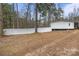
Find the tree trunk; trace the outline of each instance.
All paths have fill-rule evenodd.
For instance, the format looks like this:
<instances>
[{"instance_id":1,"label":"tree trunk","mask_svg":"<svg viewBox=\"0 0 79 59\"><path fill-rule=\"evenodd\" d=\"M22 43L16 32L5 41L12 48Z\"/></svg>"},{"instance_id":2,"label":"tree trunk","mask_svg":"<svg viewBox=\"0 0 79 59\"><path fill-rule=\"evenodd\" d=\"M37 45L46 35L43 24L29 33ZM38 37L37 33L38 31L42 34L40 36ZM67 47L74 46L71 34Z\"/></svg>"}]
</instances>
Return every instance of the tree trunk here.
<instances>
[{"instance_id":1,"label":"tree trunk","mask_svg":"<svg viewBox=\"0 0 79 59\"><path fill-rule=\"evenodd\" d=\"M26 23L28 29L29 26L29 22L30 18L29 17L30 13L29 9L30 11L30 4L28 3L27 9L26 18L27 16L26 21L27 25Z\"/></svg>"},{"instance_id":2,"label":"tree trunk","mask_svg":"<svg viewBox=\"0 0 79 59\"><path fill-rule=\"evenodd\" d=\"M37 27L40 27L41 15L39 17L39 21L38 25L40 26Z\"/></svg>"},{"instance_id":3,"label":"tree trunk","mask_svg":"<svg viewBox=\"0 0 79 59\"><path fill-rule=\"evenodd\" d=\"M14 9L14 2L12 5L12 14L13 12L12 19L12 28L15 28L15 20L14 22L15 18Z\"/></svg>"},{"instance_id":4,"label":"tree trunk","mask_svg":"<svg viewBox=\"0 0 79 59\"><path fill-rule=\"evenodd\" d=\"M35 23L35 31L37 34L38 23L37 24L38 20L38 16L37 9L37 3L36 5L36 9L35 12L36 10L35 14L36 12Z\"/></svg>"},{"instance_id":5,"label":"tree trunk","mask_svg":"<svg viewBox=\"0 0 79 59\"><path fill-rule=\"evenodd\" d=\"M19 28L19 24L18 17L18 4L16 3L17 15L16 17L17 21L17 28Z\"/></svg>"},{"instance_id":6,"label":"tree trunk","mask_svg":"<svg viewBox=\"0 0 79 59\"><path fill-rule=\"evenodd\" d=\"M48 25L49 27L51 17L51 13L49 11L48 13Z\"/></svg>"},{"instance_id":7,"label":"tree trunk","mask_svg":"<svg viewBox=\"0 0 79 59\"><path fill-rule=\"evenodd\" d=\"M3 34L3 23L2 12L2 7L0 2L0 36L4 35Z\"/></svg>"}]
</instances>

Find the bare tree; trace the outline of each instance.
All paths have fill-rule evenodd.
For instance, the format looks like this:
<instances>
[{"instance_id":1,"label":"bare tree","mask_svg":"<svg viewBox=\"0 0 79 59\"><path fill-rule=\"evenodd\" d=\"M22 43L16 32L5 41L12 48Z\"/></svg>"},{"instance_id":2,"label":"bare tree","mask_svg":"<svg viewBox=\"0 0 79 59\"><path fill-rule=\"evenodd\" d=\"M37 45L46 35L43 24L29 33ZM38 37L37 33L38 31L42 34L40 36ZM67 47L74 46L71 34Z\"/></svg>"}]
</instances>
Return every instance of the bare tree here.
<instances>
[{"instance_id":1,"label":"bare tree","mask_svg":"<svg viewBox=\"0 0 79 59\"><path fill-rule=\"evenodd\" d=\"M18 15L19 11L18 13L18 4L16 2L16 7L17 11L16 12L17 16L16 14L17 24L17 28L19 28L19 26Z\"/></svg>"},{"instance_id":2,"label":"bare tree","mask_svg":"<svg viewBox=\"0 0 79 59\"><path fill-rule=\"evenodd\" d=\"M38 22L37 24L38 20L38 8L37 10L38 6L37 5L39 4L35 4L36 8L35 9L36 12L34 13L36 14L35 21L35 30L36 34L37 32Z\"/></svg>"},{"instance_id":3,"label":"bare tree","mask_svg":"<svg viewBox=\"0 0 79 59\"><path fill-rule=\"evenodd\" d=\"M3 23L2 12L2 6L0 2L0 36L4 35L3 34Z\"/></svg>"},{"instance_id":4,"label":"bare tree","mask_svg":"<svg viewBox=\"0 0 79 59\"><path fill-rule=\"evenodd\" d=\"M13 12L12 17L12 28L15 28L15 20L14 22L15 18L15 14L14 9L15 4L13 2L12 7L12 14Z\"/></svg>"}]
</instances>

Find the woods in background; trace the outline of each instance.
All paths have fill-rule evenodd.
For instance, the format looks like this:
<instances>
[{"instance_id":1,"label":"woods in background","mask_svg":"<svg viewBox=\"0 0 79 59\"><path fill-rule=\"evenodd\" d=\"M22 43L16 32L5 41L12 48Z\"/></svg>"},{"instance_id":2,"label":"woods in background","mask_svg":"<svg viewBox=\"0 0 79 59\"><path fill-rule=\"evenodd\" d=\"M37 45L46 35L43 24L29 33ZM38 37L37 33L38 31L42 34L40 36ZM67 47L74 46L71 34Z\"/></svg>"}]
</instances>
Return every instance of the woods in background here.
<instances>
[{"instance_id":1,"label":"woods in background","mask_svg":"<svg viewBox=\"0 0 79 59\"><path fill-rule=\"evenodd\" d=\"M3 31L1 29L5 28L3 29L11 28L36 28L36 32L37 32L37 28L40 27L49 27L49 24L56 19L56 20L60 20L63 13L63 10L59 7L57 8L55 3L36 3L38 4L30 3L25 3L27 4L19 3L21 4L14 3L8 4L10 3L4 3L0 4L0 31Z\"/></svg>"}]
</instances>

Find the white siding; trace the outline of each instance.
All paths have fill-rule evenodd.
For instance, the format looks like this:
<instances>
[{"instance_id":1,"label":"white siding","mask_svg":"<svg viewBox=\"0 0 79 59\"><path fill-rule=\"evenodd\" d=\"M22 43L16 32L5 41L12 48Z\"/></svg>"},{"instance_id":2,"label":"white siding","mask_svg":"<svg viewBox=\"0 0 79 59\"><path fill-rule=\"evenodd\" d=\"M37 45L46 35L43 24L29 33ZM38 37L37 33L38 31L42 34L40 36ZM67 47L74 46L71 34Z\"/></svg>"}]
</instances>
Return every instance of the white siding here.
<instances>
[{"instance_id":1,"label":"white siding","mask_svg":"<svg viewBox=\"0 0 79 59\"><path fill-rule=\"evenodd\" d=\"M50 24L52 30L53 29L74 29L74 22L54 22ZM70 24L70 25L69 26L69 24Z\"/></svg>"},{"instance_id":2,"label":"white siding","mask_svg":"<svg viewBox=\"0 0 79 59\"><path fill-rule=\"evenodd\" d=\"M24 34L28 34L35 33L35 28L28 28L24 29L4 29L4 35L11 35ZM38 32L42 33L43 32L50 32L51 30L51 28L49 27L45 27L43 28L38 28Z\"/></svg>"},{"instance_id":3,"label":"white siding","mask_svg":"<svg viewBox=\"0 0 79 59\"><path fill-rule=\"evenodd\" d=\"M38 32L42 33L43 32L49 32L53 30L51 29L74 29L74 22L54 22L50 24L50 27L48 27L38 28ZM4 29L4 35L11 35L24 34L28 34L35 33L35 28L27 28L23 29ZM69 26L69 24L70 24L70 25Z\"/></svg>"},{"instance_id":4,"label":"white siding","mask_svg":"<svg viewBox=\"0 0 79 59\"><path fill-rule=\"evenodd\" d=\"M23 34L30 34L35 32L34 28L30 28L32 29L4 29L4 35L10 35Z\"/></svg>"},{"instance_id":5,"label":"white siding","mask_svg":"<svg viewBox=\"0 0 79 59\"><path fill-rule=\"evenodd\" d=\"M38 32L48 32L52 31L51 28L52 27L44 27L42 28L38 28Z\"/></svg>"}]
</instances>

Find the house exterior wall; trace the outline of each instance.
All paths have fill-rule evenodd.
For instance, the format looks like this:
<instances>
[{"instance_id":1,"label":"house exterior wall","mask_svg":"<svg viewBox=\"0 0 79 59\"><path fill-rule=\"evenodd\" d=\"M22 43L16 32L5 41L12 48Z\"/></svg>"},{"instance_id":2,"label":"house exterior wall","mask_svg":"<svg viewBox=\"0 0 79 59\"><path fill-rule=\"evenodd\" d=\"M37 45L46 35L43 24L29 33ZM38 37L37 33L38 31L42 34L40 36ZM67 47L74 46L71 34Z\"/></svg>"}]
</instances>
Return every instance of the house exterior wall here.
<instances>
[{"instance_id":1,"label":"house exterior wall","mask_svg":"<svg viewBox=\"0 0 79 59\"><path fill-rule=\"evenodd\" d=\"M54 29L74 29L74 22L54 22L50 24L50 27L48 27L38 28L38 32L40 33L47 32L51 32L53 28ZM23 29L22 28L18 29L4 29L3 32L4 30L4 35L11 35L24 34L28 34L35 33L35 28L27 28Z\"/></svg>"},{"instance_id":2,"label":"house exterior wall","mask_svg":"<svg viewBox=\"0 0 79 59\"><path fill-rule=\"evenodd\" d=\"M22 29L23 28L19 29L4 29L4 35L11 35L24 34L30 34L35 33L35 28L28 28ZM44 27L42 28L38 28L38 31L39 33L48 32L52 31L50 27Z\"/></svg>"},{"instance_id":3,"label":"house exterior wall","mask_svg":"<svg viewBox=\"0 0 79 59\"><path fill-rule=\"evenodd\" d=\"M74 29L74 22L54 22L50 24L52 30L53 29Z\"/></svg>"}]
</instances>

